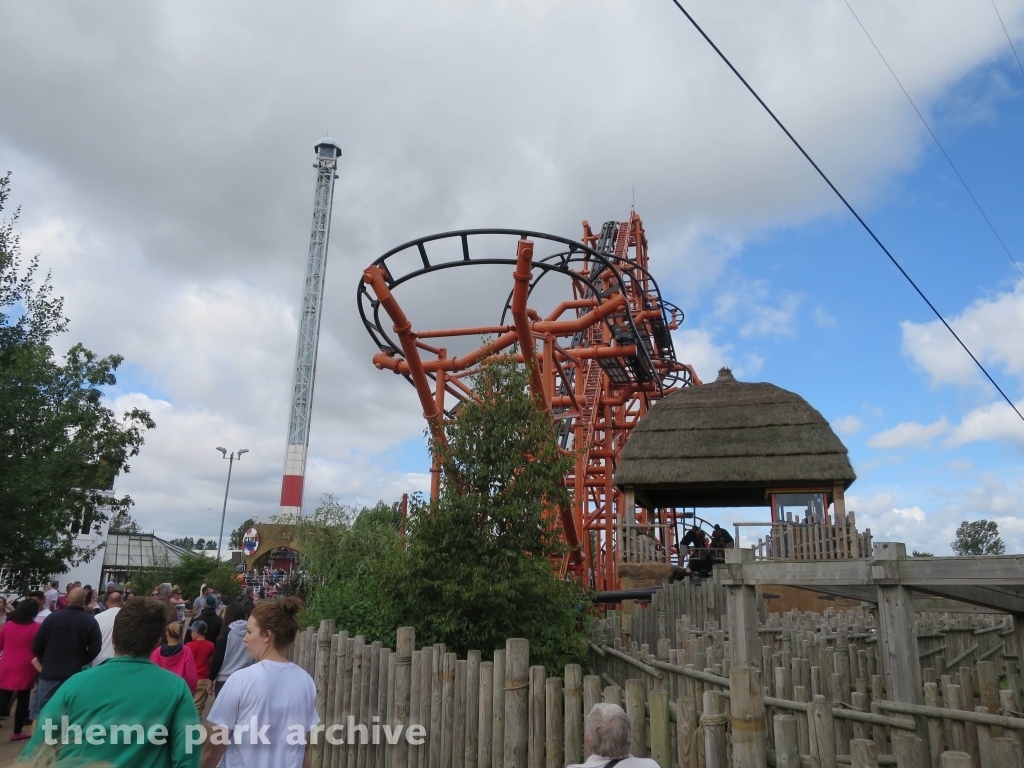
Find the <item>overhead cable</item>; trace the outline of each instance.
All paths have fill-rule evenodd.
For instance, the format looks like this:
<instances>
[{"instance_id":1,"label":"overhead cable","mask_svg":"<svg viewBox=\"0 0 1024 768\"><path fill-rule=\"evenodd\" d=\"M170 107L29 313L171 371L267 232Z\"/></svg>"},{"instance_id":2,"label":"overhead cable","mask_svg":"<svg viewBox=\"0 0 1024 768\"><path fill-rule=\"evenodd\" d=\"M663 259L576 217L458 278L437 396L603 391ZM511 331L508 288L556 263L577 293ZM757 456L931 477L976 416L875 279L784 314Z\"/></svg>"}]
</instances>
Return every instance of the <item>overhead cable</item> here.
<instances>
[{"instance_id":1,"label":"overhead cable","mask_svg":"<svg viewBox=\"0 0 1024 768\"><path fill-rule=\"evenodd\" d=\"M1024 416L983 365L928 298L861 216L835 185L738 70L678 0L670 0L712 48L790 140L880 248L953 337L970 357L978 368L1019 417L1024 421Z\"/></svg>"},{"instance_id":2,"label":"overhead cable","mask_svg":"<svg viewBox=\"0 0 1024 768\"><path fill-rule=\"evenodd\" d=\"M971 198L1018 273L1024 278L1024 273L1018 263L1013 257L1007 246L973 192L939 140L924 116L894 71L857 14L847 0L843 0L847 7L893 77L950 166Z\"/></svg>"},{"instance_id":3,"label":"overhead cable","mask_svg":"<svg viewBox=\"0 0 1024 768\"><path fill-rule=\"evenodd\" d=\"M1024 75L1024 67L1014 45L1000 13L999 12L994 0L990 0L990 1L1006 37L1014 56L1023 75Z\"/></svg>"}]
</instances>

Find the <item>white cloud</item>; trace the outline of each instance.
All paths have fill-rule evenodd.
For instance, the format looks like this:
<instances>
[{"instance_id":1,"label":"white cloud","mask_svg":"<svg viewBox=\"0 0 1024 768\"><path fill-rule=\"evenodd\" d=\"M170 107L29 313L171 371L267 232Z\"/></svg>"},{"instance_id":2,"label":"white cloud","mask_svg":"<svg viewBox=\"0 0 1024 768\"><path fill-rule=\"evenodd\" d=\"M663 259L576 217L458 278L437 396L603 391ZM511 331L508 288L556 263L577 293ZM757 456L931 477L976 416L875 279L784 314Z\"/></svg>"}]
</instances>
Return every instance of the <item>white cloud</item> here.
<instances>
[{"instance_id":1,"label":"white cloud","mask_svg":"<svg viewBox=\"0 0 1024 768\"><path fill-rule=\"evenodd\" d=\"M943 417L932 424L926 425L914 422L905 422L887 430L880 432L868 439L867 444L871 448L892 449L908 447L927 447L933 439L947 433L949 429L947 418Z\"/></svg>"},{"instance_id":2,"label":"white cloud","mask_svg":"<svg viewBox=\"0 0 1024 768\"><path fill-rule=\"evenodd\" d=\"M797 311L802 299L801 295L788 292L781 292L775 304L762 304L753 306L748 309L753 318L743 325L740 330L740 336L744 338L761 337L778 337L794 335L795 330L793 326Z\"/></svg>"},{"instance_id":3,"label":"white cloud","mask_svg":"<svg viewBox=\"0 0 1024 768\"><path fill-rule=\"evenodd\" d=\"M682 329L672 333L673 343L678 359L689 362L693 366L701 380L706 383L714 381L717 376L719 369L728 365L728 357L731 350L731 345L718 346L714 341L710 331L700 328L694 329Z\"/></svg>"},{"instance_id":4,"label":"white cloud","mask_svg":"<svg viewBox=\"0 0 1024 768\"><path fill-rule=\"evenodd\" d=\"M833 429L842 434L854 435L860 432L865 427L860 418L853 415L849 415L844 417L839 418L832 422Z\"/></svg>"},{"instance_id":5,"label":"white cloud","mask_svg":"<svg viewBox=\"0 0 1024 768\"><path fill-rule=\"evenodd\" d=\"M834 327L836 324L836 319L823 308L819 306L815 308L814 317L815 325L820 328L825 328Z\"/></svg>"},{"instance_id":6,"label":"white cloud","mask_svg":"<svg viewBox=\"0 0 1024 768\"><path fill-rule=\"evenodd\" d=\"M995 366L1024 382L1024 279L1011 290L975 301L959 315L949 319L950 324L964 342L984 364ZM919 324L907 320L901 324L903 352L928 374L933 384L950 383L960 386L991 386L982 376L975 365L949 332L937 321Z\"/></svg>"},{"instance_id":7,"label":"white cloud","mask_svg":"<svg viewBox=\"0 0 1024 768\"><path fill-rule=\"evenodd\" d=\"M1024 423L1013 409L1003 401L997 401L969 412L951 432L943 444L948 447L959 447L973 442L993 440L1010 441L1024 448ZM1024 411L1024 401L1018 404L1018 409Z\"/></svg>"}]
</instances>

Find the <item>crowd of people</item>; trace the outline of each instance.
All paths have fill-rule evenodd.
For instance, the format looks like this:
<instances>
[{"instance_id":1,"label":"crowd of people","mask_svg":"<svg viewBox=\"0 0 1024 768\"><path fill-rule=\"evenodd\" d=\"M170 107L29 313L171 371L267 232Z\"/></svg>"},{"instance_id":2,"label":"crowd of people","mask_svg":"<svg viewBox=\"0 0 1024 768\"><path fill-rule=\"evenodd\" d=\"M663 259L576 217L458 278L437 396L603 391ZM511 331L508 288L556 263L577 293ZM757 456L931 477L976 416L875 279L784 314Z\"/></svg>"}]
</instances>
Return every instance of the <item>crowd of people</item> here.
<instances>
[{"instance_id":1,"label":"crowd of people","mask_svg":"<svg viewBox=\"0 0 1024 768\"><path fill-rule=\"evenodd\" d=\"M313 680L287 658L298 629L296 614L304 607L298 598L264 599L252 585L231 601L206 584L190 602L172 583L158 584L148 596L132 594L130 585L107 584L100 596L90 587L71 582L62 594L54 581L48 590L33 592L10 605L0 597L0 721L13 717L11 741L29 740L23 756L54 750L64 759L124 766L303 766L306 747L284 740L285 727L301 726L305 734L317 723ZM282 739L239 743L231 737L236 725L248 724L255 715ZM148 736L135 740L82 738L83 731L118 724ZM206 727L228 736L203 742L201 749L186 749L188 728L199 728L205 714ZM148 738L156 727L164 728L163 738Z\"/></svg>"}]
</instances>

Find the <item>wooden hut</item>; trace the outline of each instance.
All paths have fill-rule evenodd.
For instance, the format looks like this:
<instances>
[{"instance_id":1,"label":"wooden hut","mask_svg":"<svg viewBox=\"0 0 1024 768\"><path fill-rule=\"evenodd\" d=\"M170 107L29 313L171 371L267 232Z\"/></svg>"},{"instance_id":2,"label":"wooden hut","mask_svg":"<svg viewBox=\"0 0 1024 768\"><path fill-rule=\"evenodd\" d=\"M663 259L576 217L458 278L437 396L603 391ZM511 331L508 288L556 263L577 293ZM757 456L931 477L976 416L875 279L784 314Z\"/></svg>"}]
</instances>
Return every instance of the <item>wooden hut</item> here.
<instances>
[{"instance_id":1,"label":"wooden hut","mask_svg":"<svg viewBox=\"0 0 1024 768\"><path fill-rule=\"evenodd\" d=\"M728 368L722 368L714 383L681 389L658 402L633 430L616 468L615 483L646 509L665 508L771 506L773 520L783 520L787 510L807 510L813 514L835 504L836 513L845 514L844 492L856 478L845 448L822 415L800 396L769 383L738 382Z\"/></svg>"}]
</instances>

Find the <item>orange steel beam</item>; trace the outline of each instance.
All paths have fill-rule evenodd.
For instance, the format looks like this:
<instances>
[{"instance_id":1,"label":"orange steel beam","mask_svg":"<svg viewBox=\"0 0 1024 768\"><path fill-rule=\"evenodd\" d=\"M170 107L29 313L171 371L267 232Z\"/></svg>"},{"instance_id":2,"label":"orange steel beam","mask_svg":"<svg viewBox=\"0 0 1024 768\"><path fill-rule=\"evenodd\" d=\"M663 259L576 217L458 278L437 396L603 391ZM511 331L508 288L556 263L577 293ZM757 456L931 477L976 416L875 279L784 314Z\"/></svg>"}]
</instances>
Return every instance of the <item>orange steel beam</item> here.
<instances>
[{"instance_id":1,"label":"orange steel beam","mask_svg":"<svg viewBox=\"0 0 1024 768\"><path fill-rule=\"evenodd\" d=\"M364 271L364 282L368 284L393 322L395 332L398 336L409 367L409 372L423 408L423 416L430 424L436 435L440 434L438 412L430 390L429 383L418 352L415 335L412 331L412 326L387 286L384 270L379 267L371 267Z\"/></svg>"},{"instance_id":2,"label":"orange steel beam","mask_svg":"<svg viewBox=\"0 0 1024 768\"><path fill-rule=\"evenodd\" d=\"M534 396L545 409L549 408L539 361L537 360L534 347L532 329L526 306L532 274L533 242L522 238L518 243L517 260L517 267L513 274L514 284L511 305L511 315L515 323L516 333L530 376L531 389Z\"/></svg>"}]
</instances>

